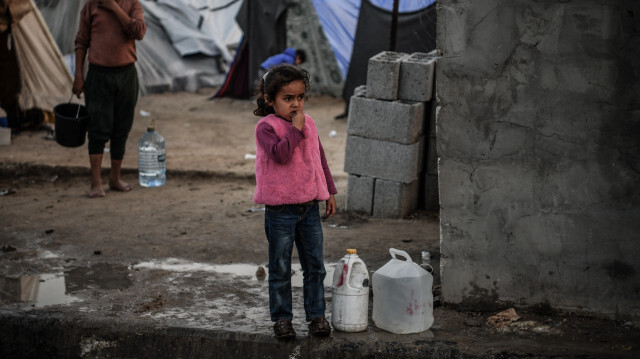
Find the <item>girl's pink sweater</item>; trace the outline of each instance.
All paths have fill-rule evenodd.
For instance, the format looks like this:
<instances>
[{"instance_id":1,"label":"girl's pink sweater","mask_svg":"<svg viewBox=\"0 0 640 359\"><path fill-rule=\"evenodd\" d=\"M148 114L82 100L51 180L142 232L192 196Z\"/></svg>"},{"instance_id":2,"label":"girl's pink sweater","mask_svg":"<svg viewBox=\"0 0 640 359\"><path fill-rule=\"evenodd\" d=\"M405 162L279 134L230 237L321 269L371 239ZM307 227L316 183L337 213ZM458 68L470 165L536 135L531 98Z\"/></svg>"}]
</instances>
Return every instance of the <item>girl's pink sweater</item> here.
<instances>
[{"instance_id":1,"label":"girl's pink sweater","mask_svg":"<svg viewBox=\"0 0 640 359\"><path fill-rule=\"evenodd\" d=\"M293 204L303 203L313 200L323 201L329 199L329 193L320 158L320 147L316 125L310 116L305 113L305 124L302 130L304 138L293 151L291 158L286 163L278 163L258 142L256 157L256 188L254 196L254 203L270 205ZM277 136L282 139L293 124L272 114L261 119L258 124L265 122L273 128Z\"/></svg>"}]
</instances>

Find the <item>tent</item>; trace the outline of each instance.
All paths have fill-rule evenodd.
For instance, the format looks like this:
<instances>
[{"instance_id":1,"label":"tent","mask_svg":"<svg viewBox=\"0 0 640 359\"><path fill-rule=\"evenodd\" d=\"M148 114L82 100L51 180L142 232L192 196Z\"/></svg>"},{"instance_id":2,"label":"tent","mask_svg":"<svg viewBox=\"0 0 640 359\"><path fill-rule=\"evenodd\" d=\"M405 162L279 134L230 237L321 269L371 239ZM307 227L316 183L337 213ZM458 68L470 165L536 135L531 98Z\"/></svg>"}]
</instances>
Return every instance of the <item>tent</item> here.
<instances>
[{"instance_id":1,"label":"tent","mask_svg":"<svg viewBox=\"0 0 640 359\"><path fill-rule=\"evenodd\" d=\"M0 104L6 112L10 127L18 127L20 119L28 109L37 109L52 112L54 106L60 103L69 101L72 91L73 78L62 57L60 50L51 35L35 4L32 0L0 0L0 68L0 73L2 80Z\"/></svg>"},{"instance_id":2,"label":"tent","mask_svg":"<svg viewBox=\"0 0 640 359\"><path fill-rule=\"evenodd\" d=\"M347 101L356 86L365 82L368 58L383 50L388 50L393 0L275 0L268 3L257 0L246 0L235 18L244 33L244 38L238 49L224 83L213 97L229 96L248 99L256 82L257 71L261 62L269 56L280 52L287 47L303 48L307 53L309 61L301 66L312 74L312 91L345 97ZM429 52L435 48L435 0L400 0L399 4L398 43L397 51L414 52Z\"/></svg>"},{"instance_id":3,"label":"tent","mask_svg":"<svg viewBox=\"0 0 640 359\"><path fill-rule=\"evenodd\" d=\"M301 66L310 72L313 92L330 94L338 96L342 90L343 79L333 52L311 0L274 0L269 2L257 0L245 0L236 17L236 21L244 33L243 39L237 50L226 79L218 91L212 98L227 96L239 98L250 98L256 85L258 71L261 63L270 56L281 52L288 47L303 49L307 55L307 61Z\"/></svg>"},{"instance_id":4,"label":"tent","mask_svg":"<svg viewBox=\"0 0 640 359\"><path fill-rule=\"evenodd\" d=\"M143 40L136 42L138 58L136 65L138 71L141 93L172 91L194 91L201 87L219 85L224 79L227 64L234 59L229 48L235 48L242 37L242 33L234 20L235 16L243 0L139 0L145 14L147 32ZM47 24L65 56L68 66L73 70L74 62L74 41L78 26L80 11L86 0L65 1L59 0L35 0Z\"/></svg>"}]
</instances>

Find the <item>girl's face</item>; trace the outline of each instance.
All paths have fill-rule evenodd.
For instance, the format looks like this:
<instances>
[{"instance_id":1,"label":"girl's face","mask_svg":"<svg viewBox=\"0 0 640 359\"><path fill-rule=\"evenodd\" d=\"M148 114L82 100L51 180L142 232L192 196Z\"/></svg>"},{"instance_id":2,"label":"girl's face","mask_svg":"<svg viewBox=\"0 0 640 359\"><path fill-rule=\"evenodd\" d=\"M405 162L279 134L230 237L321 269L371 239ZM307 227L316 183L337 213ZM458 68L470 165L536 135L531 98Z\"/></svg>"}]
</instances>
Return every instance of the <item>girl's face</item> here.
<instances>
[{"instance_id":1,"label":"girl's face","mask_svg":"<svg viewBox=\"0 0 640 359\"><path fill-rule=\"evenodd\" d=\"M297 111L304 112L305 92L305 86L303 80L295 80L280 88L280 89L276 94L275 99L271 99L265 94L264 98L266 103L274 108L275 114L290 122Z\"/></svg>"}]
</instances>

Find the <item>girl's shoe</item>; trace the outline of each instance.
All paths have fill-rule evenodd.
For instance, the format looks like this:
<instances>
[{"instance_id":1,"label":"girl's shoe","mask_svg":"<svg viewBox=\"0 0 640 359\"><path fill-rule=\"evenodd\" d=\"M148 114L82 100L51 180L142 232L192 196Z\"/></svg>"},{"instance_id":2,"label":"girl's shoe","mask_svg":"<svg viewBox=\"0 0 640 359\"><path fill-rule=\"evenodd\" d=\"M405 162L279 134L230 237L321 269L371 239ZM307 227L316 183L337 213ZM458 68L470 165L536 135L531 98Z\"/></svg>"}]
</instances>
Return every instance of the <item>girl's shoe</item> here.
<instances>
[{"instance_id":1,"label":"girl's shoe","mask_svg":"<svg viewBox=\"0 0 640 359\"><path fill-rule=\"evenodd\" d=\"M328 321L323 317L316 317L312 319L309 325L310 334L314 336L323 337L329 336L331 332L331 327Z\"/></svg>"},{"instance_id":2,"label":"girl's shoe","mask_svg":"<svg viewBox=\"0 0 640 359\"><path fill-rule=\"evenodd\" d=\"M285 319L280 319L275 323L273 327L275 335L277 339L294 339L296 334L292 324L291 320Z\"/></svg>"}]
</instances>

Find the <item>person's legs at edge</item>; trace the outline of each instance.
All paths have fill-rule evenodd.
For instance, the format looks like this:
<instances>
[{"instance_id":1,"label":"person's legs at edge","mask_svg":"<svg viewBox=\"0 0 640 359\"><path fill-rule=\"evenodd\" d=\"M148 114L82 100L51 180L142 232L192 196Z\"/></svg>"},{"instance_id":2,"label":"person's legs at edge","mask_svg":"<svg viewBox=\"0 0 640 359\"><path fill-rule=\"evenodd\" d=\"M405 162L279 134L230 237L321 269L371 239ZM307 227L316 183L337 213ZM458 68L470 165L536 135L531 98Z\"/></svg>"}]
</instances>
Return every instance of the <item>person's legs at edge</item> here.
<instances>
[{"instance_id":1,"label":"person's legs at edge","mask_svg":"<svg viewBox=\"0 0 640 359\"><path fill-rule=\"evenodd\" d=\"M89 157L91 168L91 187L89 196L93 198L98 197L105 197L105 192L102 184L101 175L101 168L105 144L109 140L113 119L113 103L110 88L110 76L90 65L85 84L84 92L87 111L89 116L89 120L87 128L88 134L88 145Z\"/></svg>"},{"instance_id":2,"label":"person's legs at edge","mask_svg":"<svg viewBox=\"0 0 640 359\"><path fill-rule=\"evenodd\" d=\"M98 197L105 197L105 192L102 185L101 174L101 166L102 162L103 154L90 154L91 178L91 186L90 190L89 197L93 198Z\"/></svg>"},{"instance_id":3,"label":"person's legs at edge","mask_svg":"<svg viewBox=\"0 0 640 359\"><path fill-rule=\"evenodd\" d=\"M139 88L136 67L132 65L117 73L116 79L117 93L116 98L114 102L118 104L114 109L114 113L113 128L111 138L111 170L109 182L109 188L120 191L128 191L132 189L133 185L121 180L121 167L125 152L126 142L133 123L135 108L137 101Z\"/></svg>"}]
</instances>

